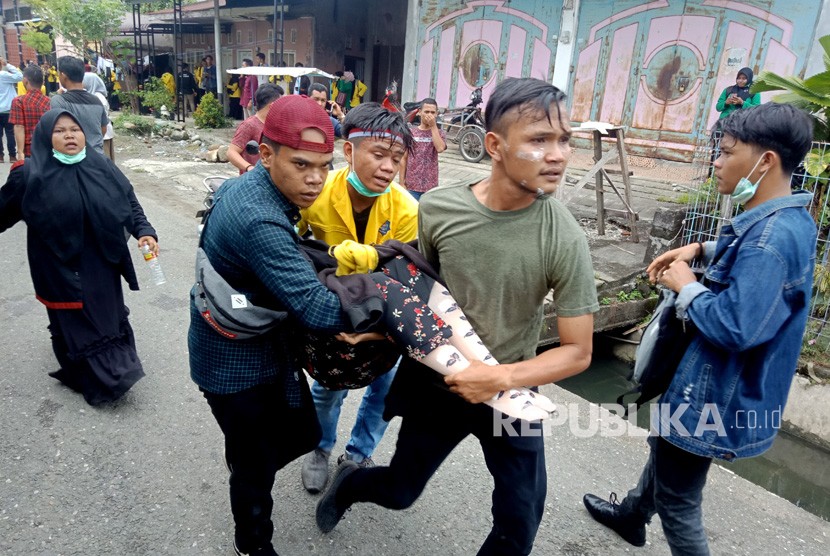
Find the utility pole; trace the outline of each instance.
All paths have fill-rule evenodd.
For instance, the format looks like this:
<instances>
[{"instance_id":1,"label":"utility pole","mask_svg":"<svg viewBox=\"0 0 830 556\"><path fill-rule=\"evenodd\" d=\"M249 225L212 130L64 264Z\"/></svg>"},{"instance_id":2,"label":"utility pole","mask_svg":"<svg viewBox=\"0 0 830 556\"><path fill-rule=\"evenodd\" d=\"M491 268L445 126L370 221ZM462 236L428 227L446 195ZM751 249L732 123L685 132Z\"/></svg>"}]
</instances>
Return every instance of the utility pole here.
<instances>
[{"instance_id":1,"label":"utility pole","mask_svg":"<svg viewBox=\"0 0 830 556\"><path fill-rule=\"evenodd\" d=\"M214 42L215 54L214 58L216 75L216 96L222 106L224 106L224 81L222 72L221 55L221 32L219 14L219 0L214 0Z\"/></svg>"}]
</instances>

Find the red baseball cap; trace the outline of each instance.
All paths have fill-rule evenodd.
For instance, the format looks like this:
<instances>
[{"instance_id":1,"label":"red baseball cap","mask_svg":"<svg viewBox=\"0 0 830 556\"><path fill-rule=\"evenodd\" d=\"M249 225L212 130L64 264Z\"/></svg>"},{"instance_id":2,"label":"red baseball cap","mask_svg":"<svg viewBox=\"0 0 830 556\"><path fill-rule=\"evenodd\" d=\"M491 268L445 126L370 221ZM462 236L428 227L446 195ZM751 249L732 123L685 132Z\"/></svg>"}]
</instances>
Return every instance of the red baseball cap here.
<instances>
[{"instance_id":1,"label":"red baseball cap","mask_svg":"<svg viewBox=\"0 0 830 556\"><path fill-rule=\"evenodd\" d=\"M279 98L271 104L263 128L262 135L279 144L290 148L315 152L331 153L334 149L334 130L329 115L313 100L304 95L287 95ZM325 137L325 142L319 143L302 140L302 132L307 129L318 129Z\"/></svg>"}]
</instances>

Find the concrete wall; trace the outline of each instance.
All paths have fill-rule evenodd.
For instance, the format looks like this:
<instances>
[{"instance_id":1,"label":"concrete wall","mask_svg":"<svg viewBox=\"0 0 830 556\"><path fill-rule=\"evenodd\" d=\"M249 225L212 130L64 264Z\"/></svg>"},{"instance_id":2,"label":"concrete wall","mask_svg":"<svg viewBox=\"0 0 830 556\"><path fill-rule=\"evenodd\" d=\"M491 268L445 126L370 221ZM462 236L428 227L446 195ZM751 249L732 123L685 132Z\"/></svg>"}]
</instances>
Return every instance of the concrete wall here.
<instances>
[{"instance_id":1,"label":"concrete wall","mask_svg":"<svg viewBox=\"0 0 830 556\"><path fill-rule=\"evenodd\" d=\"M705 138L720 114L713 107L722 90L735 82L738 69L747 65L757 72L764 69L787 75L803 73L813 41L821 6L817 0L766 0L762 2L733 2L725 0L688 0L684 2L632 2L628 0L595 0L590 7L584 1L580 9L572 100L572 116L575 121L597 120L627 126L626 140L631 154L689 160L697 143ZM761 95L765 102L770 95Z\"/></svg>"},{"instance_id":2,"label":"concrete wall","mask_svg":"<svg viewBox=\"0 0 830 556\"><path fill-rule=\"evenodd\" d=\"M545 0L496 0L461 2L454 0L418 0L417 10L409 9L410 21L416 21L417 27L413 30L411 22L407 34L407 71L412 84L405 92L404 101L430 96L435 98L441 107L455 107L467 104L474 90L481 87L485 103L498 83L509 77L534 77L548 81L552 80L554 63L559 61L558 46L564 5L574 6L574 0L549 1ZM567 10L573 27L573 8Z\"/></svg>"},{"instance_id":3,"label":"concrete wall","mask_svg":"<svg viewBox=\"0 0 830 556\"><path fill-rule=\"evenodd\" d=\"M403 74L403 58L389 60L388 52L403 51L407 33L407 0L368 0L359 3L330 0L308 0L291 6L291 16L306 15L314 17L314 65L329 72L351 70L371 88L367 94L369 99L380 99L387 74L395 74L399 82Z\"/></svg>"},{"instance_id":4,"label":"concrete wall","mask_svg":"<svg viewBox=\"0 0 830 556\"><path fill-rule=\"evenodd\" d=\"M17 30L15 26L6 22L11 21L15 19L4 19L3 16L7 10L13 10L14 6L13 0L1 0L0 5L2 12L0 15L3 25L3 39L0 45L0 54L4 57L11 63L19 66L28 60L37 61L37 52L27 45L22 43L22 59L21 57ZM27 4L22 0L18 3L18 7L22 7Z\"/></svg>"},{"instance_id":5,"label":"concrete wall","mask_svg":"<svg viewBox=\"0 0 830 556\"><path fill-rule=\"evenodd\" d=\"M542 77L569 92L574 121L600 120L628 127L627 140L631 154L689 161L698 142L704 139L718 115L713 104L724 87L733 83L738 69L745 66L788 74L803 74L809 56L816 72L824 69L820 51L815 53L813 37L830 32L830 0L769 0L746 2L719 0L652 1L620 0L560 0L541 2L534 0L469 0L409 0L407 19L403 101L431 95L444 107L463 105L474 87L482 85L485 101L496 84L508 76ZM471 76L469 66L483 73Z\"/></svg>"}]
</instances>

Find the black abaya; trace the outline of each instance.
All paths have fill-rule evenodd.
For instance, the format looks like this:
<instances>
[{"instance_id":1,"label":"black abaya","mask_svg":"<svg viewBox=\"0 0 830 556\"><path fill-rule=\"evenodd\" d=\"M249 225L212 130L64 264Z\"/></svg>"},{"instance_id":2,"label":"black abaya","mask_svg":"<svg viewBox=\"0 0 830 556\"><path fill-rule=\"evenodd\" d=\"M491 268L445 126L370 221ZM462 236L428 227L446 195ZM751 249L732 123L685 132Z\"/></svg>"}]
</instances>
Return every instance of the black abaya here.
<instances>
[{"instance_id":1,"label":"black abaya","mask_svg":"<svg viewBox=\"0 0 830 556\"><path fill-rule=\"evenodd\" d=\"M51 141L51 130L60 114L50 110L42 119L33 139L33 158L13 169L6 184L0 190L0 232L22 219L26 222L30 269L38 298L47 308L53 348L60 368L49 374L82 395L92 405L116 400L145 375L135 347L135 339L128 320L129 311L124 304L121 280L125 278L132 289L139 289L123 232L125 228L136 237L156 236L133 192L130 184L111 162L92 150L87 150L87 158L72 167L56 162L47 150Z\"/></svg>"}]
</instances>

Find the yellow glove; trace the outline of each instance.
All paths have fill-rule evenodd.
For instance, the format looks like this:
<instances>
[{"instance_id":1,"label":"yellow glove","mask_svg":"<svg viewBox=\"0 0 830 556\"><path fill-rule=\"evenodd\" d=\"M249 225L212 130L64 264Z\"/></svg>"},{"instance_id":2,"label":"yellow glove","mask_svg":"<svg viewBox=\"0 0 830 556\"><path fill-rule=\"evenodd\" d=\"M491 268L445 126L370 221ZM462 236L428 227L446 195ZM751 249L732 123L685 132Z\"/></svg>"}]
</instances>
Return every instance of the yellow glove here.
<instances>
[{"instance_id":1,"label":"yellow glove","mask_svg":"<svg viewBox=\"0 0 830 556\"><path fill-rule=\"evenodd\" d=\"M375 248L369 245L361 244L351 240L346 240L339 245L333 246L329 249L329 254L333 256L338 262L338 266L335 275L340 276L352 274L364 274L374 271L378 264L378 254Z\"/></svg>"}]
</instances>

